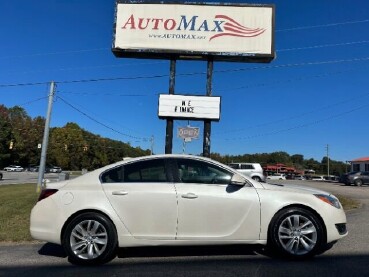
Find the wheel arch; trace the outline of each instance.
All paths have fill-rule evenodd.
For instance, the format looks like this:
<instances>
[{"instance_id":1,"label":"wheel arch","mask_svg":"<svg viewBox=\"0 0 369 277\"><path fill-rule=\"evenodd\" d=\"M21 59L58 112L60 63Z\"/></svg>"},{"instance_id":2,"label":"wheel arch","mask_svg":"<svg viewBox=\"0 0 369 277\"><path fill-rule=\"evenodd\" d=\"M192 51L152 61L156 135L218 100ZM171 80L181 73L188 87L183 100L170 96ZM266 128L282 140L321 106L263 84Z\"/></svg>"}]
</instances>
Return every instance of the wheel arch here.
<instances>
[{"instance_id":1,"label":"wheel arch","mask_svg":"<svg viewBox=\"0 0 369 277\"><path fill-rule=\"evenodd\" d=\"M308 206L301 204L291 204L289 205L288 205L279 209L273 216L269 223L268 227L267 236L267 240L271 239L270 238L271 233L272 225L276 217L281 211L296 208L298 208L306 210L310 212L314 215L316 216L316 217L320 222L324 232L323 233L323 244L326 244L327 242L327 229L324 221L320 214L315 210Z\"/></svg>"},{"instance_id":2,"label":"wheel arch","mask_svg":"<svg viewBox=\"0 0 369 277\"><path fill-rule=\"evenodd\" d=\"M69 218L64 222L60 235L60 241L63 241L64 235L67 227L72 220L78 216L82 214L89 213L94 213L99 214L106 217L111 223L114 227L115 233L117 234L117 227L116 226L114 222L109 215L105 213L100 210L92 209L87 209L83 210L80 210L69 216ZM118 246L119 244L119 236L117 235L117 236Z\"/></svg>"}]
</instances>

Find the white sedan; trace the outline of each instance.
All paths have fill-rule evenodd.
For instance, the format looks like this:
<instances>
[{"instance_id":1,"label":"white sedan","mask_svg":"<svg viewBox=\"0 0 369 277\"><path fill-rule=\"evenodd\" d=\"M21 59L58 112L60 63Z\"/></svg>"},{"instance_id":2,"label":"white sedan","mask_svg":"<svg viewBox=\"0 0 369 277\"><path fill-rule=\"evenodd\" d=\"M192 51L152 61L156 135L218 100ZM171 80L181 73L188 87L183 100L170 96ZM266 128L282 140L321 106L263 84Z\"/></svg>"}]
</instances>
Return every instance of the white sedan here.
<instances>
[{"instance_id":1,"label":"white sedan","mask_svg":"<svg viewBox=\"0 0 369 277\"><path fill-rule=\"evenodd\" d=\"M347 235L345 214L338 199L329 193L304 187L260 183L241 175L232 168L207 158L184 155L155 155L126 160L104 167L74 179L55 183L48 183L41 193L38 201L31 213L30 231L33 238L62 245L72 263L83 264L99 264L107 262L114 258L118 247L128 247L162 245L214 245L237 244L257 244L266 246L271 252L281 256L296 258L306 258L323 252L340 239Z\"/></svg>"},{"instance_id":2,"label":"white sedan","mask_svg":"<svg viewBox=\"0 0 369 277\"><path fill-rule=\"evenodd\" d=\"M275 173L277 174L270 175L266 177L266 179L271 180L286 180L286 178L284 174Z\"/></svg>"},{"instance_id":3,"label":"white sedan","mask_svg":"<svg viewBox=\"0 0 369 277\"><path fill-rule=\"evenodd\" d=\"M22 172L24 170L23 167L15 165L11 165L9 166L4 168L4 171L11 172Z\"/></svg>"}]
</instances>

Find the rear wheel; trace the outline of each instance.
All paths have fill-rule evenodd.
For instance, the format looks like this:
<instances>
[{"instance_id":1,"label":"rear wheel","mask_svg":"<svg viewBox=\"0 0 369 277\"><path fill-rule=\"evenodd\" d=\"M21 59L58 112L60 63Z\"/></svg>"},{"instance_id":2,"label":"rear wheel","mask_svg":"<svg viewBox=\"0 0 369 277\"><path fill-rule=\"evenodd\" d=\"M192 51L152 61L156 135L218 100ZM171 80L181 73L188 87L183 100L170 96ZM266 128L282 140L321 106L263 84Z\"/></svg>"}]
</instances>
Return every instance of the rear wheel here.
<instances>
[{"instance_id":1,"label":"rear wheel","mask_svg":"<svg viewBox=\"0 0 369 277\"><path fill-rule=\"evenodd\" d=\"M106 217L100 214L94 213L86 213L77 216L67 225L62 242L64 248L68 255L70 262L77 264L100 264L105 263L114 258L117 247L117 237L115 228L111 221Z\"/></svg>"},{"instance_id":2,"label":"rear wheel","mask_svg":"<svg viewBox=\"0 0 369 277\"><path fill-rule=\"evenodd\" d=\"M257 176L255 176L251 178L256 181L261 182L261 178Z\"/></svg>"},{"instance_id":3,"label":"rear wheel","mask_svg":"<svg viewBox=\"0 0 369 277\"><path fill-rule=\"evenodd\" d=\"M290 209L285 209L277 213L274 217L270 225L269 232L268 244L274 253L287 257L294 258L307 258L315 255L323 249L325 242L324 230L320 219L310 211L300 208L288 208Z\"/></svg>"}]
</instances>

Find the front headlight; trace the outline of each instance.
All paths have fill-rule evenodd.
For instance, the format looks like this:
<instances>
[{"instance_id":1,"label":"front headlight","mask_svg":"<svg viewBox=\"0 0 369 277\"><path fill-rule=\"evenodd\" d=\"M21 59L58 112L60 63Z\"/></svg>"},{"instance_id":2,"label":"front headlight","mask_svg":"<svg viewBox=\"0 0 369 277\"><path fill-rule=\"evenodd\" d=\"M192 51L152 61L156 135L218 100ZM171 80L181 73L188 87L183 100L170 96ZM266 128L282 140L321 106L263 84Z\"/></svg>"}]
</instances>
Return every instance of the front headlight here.
<instances>
[{"instance_id":1,"label":"front headlight","mask_svg":"<svg viewBox=\"0 0 369 277\"><path fill-rule=\"evenodd\" d=\"M323 194L314 194L314 196L315 196L321 200L333 206L338 209L342 208L341 207L341 205L338 199L332 196L327 195Z\"/></svg>"}]
</instances>

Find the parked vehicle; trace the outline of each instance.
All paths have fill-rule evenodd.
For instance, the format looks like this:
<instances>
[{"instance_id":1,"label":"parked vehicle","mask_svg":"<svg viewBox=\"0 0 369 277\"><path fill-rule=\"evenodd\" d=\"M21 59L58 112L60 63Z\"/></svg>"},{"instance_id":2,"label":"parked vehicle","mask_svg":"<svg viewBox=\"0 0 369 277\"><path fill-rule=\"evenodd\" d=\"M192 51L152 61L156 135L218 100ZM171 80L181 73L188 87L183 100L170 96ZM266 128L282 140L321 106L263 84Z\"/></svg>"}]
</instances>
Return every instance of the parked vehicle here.
<instances>
[{"instance_id":1,"label":"parked vehicle","mask_svg":"<svg viewBox=\"0 0 369 277\"><path fill-rule=\"evenodd\" d=\"M133 247L139 245L184 245L257 244L264 245L279 256L300 259L310 257L325 251L335 242L347 235L345 214L338 199L329 193L309 188L303 188L292 185L275 185L258 182L225 165L207 158L188 155L152 155L119 162L85 174L75 179L52 183L47 183L31 213L30 220L30 231L33 238L63 245L70 262L80 264L99 264L107 262L114 258L118 247Z\"/></svg>"},{"instance_id":2,"label":"parked vehicle","mask_svg":"<svg viewBox=\"0 0 369 277\"><path fill-rule=\"evenodd\" d=\"M23 167L15 165L11 165L9 166L4 168L4 171L11 172L20 172L24 170Z\"/></svg>"},{"instance_id":3,"label":"parked vehicle","mask_svg":"<svg viewBox=\"0 0 369 277\"><path fill-rule=\"evenodd\" d=\"M54 173L61 173L62 171L61 167L53 166L49 168L49 172Z\"/></svg>"},{"instance_id":4,"label":"parked vehicle","mask_svg":"<svg viewBox=\"0 0 369 277\"><path fill-rule=\"evenodd\" d=\"M311 180L316 181L326 181L324 177L322 176L314 176L314 178L313 176Z\"/></svg>"},{"instance_id":5,"label":"parked vehicle","mask_svg":"<svg viewBox=\"0 0 369 277\"><path fill-rule=\"evenodd\" d=\"M251 178L257 181L262 182L260 181L265 182L265 176L263 170L263 169L259 163L231 163L227 165L234 169L235 169L242 174Z\"/></svg>"},{"instance_id":6,"label":"parked vehicle","mask_svg":"<svg viewBox=\"0 0 369 277\"><path fill-rule=\"evenodd\" d=\"M297 175L293 178L296 180L305 180L307 179L303 176L301 175Z\"/></svg>"},{"instance_id":7,"label":"parked vehicle","mask_svg":"<svg viewBox=\"0 0 369 277\"><path fill-rule=\"evenodd\" d=\"M39 166L35 165L30 165L29 167L28 165L27 171L32 172L38 172L39 168Z\"/></svg>"},{"instance_id":8,"label":"parked vehicle","mask_svg":"<svg viewBox=\"0 0 369 277\"><path fill-rule=\"evenodd\" d=\"M33 172L39 172L39 166L37 166L33 165L35 166L30 166L28 167L28 171ZM51 172L50 169L50 167L46 166L44 172L44 173L48 173Z\"/></svg>"},{"instance_id":9,"label":"parked vehicle","mask_svg":"<svg viewBox=\"0 0 369 277\"><path fill-rule=\"evenodd\" d=\"M352 185L361 186L365 184L365 185L369 185L369 171L357 171L353 172L350 172L341 176L340 181L339 179L340 182L345 184L346 185Z\"/></svg>"},{"instance_id":10,"label":"parked vehicle","mask_svg":"<svg viewBox=\"0 0 369 277\"><path fill-rule=\"evenodd\" d=\"M2 180L3 176L3 175L0 171L0 180Z\"/></svg>"},{"instance_id":11,"label":"parked vehicle","mask_svg":"<svg viewBox=\"0 0 369 277\"><path fill-rule=\"evenodd\" d=\"M275 174L267 176L266 179L271 180L286 180L286 176L284 174L276 173Z\"/></svg>"}]
</instances>

